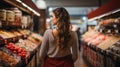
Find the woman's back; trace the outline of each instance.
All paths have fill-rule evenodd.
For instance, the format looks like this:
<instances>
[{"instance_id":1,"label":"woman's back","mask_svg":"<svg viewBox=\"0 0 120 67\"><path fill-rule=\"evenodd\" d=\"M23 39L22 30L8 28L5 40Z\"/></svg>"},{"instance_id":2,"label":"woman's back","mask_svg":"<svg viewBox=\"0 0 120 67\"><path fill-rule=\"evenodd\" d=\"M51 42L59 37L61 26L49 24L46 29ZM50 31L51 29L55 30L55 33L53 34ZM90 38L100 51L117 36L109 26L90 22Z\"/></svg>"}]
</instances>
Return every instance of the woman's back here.
<instances>
[{"instance_id":1,"label":"woman's back","mask_svg":"<svg viewBox=\"0 0 120 67\"><path fill-rule=\"evenodd\" d=\"M45 49L40 52L44 53L46 51L48 52L46 53L48 57L62 57L72 54L71 52L71 48L73 53L75 52L76 53L72 56L74 57L78 57L76 56L77 54L76 55L77 45L76 40L77 42L76 38L77 39L76 33L72 31L70 32L71 36L67 44L65 45L68 45L66 48L62 49L61 50L57 44L57 35L55 35L54 31L49 29L49 31L48 29L45 33L44 41L45 40L49 43L46 43L46 45L44 44L45 45L41 45L41 49ZM47 40L48 40L49 41L47 41ZM47 48L47 49L46 50L46 48Z\"/></svg>"}]
</instances>

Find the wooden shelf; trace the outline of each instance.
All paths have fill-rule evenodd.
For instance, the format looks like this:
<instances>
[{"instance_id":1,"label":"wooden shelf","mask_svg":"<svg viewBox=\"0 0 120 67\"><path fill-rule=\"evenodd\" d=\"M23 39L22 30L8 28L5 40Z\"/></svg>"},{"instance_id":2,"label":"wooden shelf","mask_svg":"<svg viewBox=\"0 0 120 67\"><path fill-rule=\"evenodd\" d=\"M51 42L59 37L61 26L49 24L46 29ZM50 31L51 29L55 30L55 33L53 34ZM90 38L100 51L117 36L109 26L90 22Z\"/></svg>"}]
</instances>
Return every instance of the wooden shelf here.
<instances>
[{"instance_id":1,"label":"wooden shelf","mask_svg":"<svg viewBox=\"0 0 120 67\"><path fill-rule=\"evenodd\" d=\"M91 12L88 14L88 18L90 22L90 20L102 19L107 17L108 18L108 17L111 17L112 18L112 17L115 17L116 18L116 16L114 16L114 14L117 15L117 17L120 16L120 15L117 15L117 13L119 13L120 12L120 0L110 0L109 2L103 5L102 6ZM113 16L111 17L111 16Z\"/></svg>"},{"instance_id":2,"label":"wooden shelf","mask_svg":"<svg viewBox=\"0 0 120 67\"><path fill-rule=\"evenodd\" d=\"M3 9L7 8L16 7L23 11L24 12L30 15L35 15L35 13L31 11L31 10L26 7L21 3L15 0L0 0L0 8L4 8ZM39 13L39 12L35 10L35 11ZM34 9L34 8L33 7L33 9Z\"/></svg>"}]
</instances>

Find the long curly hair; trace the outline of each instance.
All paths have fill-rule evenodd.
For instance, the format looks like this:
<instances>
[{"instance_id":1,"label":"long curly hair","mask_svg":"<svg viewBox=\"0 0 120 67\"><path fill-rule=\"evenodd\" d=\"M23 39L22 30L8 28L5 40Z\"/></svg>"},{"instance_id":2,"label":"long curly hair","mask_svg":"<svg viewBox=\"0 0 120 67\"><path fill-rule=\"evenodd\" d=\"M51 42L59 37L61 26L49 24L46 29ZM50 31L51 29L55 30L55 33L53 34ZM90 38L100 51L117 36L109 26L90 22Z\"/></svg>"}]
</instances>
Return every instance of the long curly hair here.
<instances>
[{"instance_id":1,"label":"long curly hair","mask_svg":"<svg viewBox=\"0 0 120 67\"><path fill-rule=\"evenodd\" d=\"M69 14L65 8L55 8L57 9L53 10L53 14L54 13L56 18L58 19L57 24L57 28L56 28L58 32L58 36L57 43L60 48L66 48L68 45L67 44L70 38L70 27L71 23L70 22L70 18Z\"/></svg>"}]
</instances>

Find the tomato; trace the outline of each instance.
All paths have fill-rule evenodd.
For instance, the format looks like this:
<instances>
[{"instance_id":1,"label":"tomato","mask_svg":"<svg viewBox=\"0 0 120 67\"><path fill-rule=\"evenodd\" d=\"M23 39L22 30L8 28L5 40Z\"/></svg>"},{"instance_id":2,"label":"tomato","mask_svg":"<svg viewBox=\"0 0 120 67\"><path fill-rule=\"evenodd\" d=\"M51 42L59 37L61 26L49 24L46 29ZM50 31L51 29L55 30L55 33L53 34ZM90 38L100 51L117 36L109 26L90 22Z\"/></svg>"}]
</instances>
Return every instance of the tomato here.
<instances>
[{"instance_id":1,"label":"tomato","mask_svg":"<svg viewBox=\"0 0 120 67\"><path fill-rule=\"evenodd\" d=\"M25 58L25 54L22 54L21 57L24 58Z\"/></svg>"},{"instance_id":2,"label":"tomato","mask_svg":"<svg viewBox=\"0 0 120 67\"><path fill-rule=\"evenodd\" d=\"M19 53L23 50L19 48L17 52Z\"/></svg>"}]
</instances>

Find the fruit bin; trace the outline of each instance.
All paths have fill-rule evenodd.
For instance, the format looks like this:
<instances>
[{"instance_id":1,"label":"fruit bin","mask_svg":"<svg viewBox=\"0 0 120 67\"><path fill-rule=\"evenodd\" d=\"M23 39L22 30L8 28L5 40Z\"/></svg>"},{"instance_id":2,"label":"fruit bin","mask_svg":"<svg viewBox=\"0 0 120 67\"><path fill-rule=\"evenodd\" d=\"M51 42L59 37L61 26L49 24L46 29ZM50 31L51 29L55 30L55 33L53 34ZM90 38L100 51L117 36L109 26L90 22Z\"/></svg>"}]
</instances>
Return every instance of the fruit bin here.
<instances>
[{"instance_id":1,"label":"fruit bin","mask_svg":"<svg viewBox=\"0 0 120 67\"><path fill-rule=\"evenodd\" d=\"M107 51L106 54L107 55L106 60L106 65L107 63L106 67L120 67L120 55L112 53L112 52Z\"/></svg>"},{"instance_id":2,"label":"fruit bin","mask_svg":"<svg viewBox=\"0 0 120 67\"><path fill-rule=\"evenodd\" d=\"M13 57L12 61L13 60L16 60L16 64L15 67L16 67L21 64L21 57L16 54L15 54L9 50L4 47L2 47L1 46L0 51L7 54L9 56L3 59L9 59L7 58L9 57ZM6 62L5 64L10 64ZM6 61L7 61L8 60L6 60ZM11 66L10 65L10 67L11 67Z\"/></svg>"},{"instance_id":3,"label":"fruit bin","mask_svg":"<svg viewBox=\"0 0 120 67\"><path fill-rule=\"evenodd\" d=\"M92 67L105 67L105 57L104 52L100 51L100 49L96 48L94 48L96 47L92 45L91 47L90 43L88 46L88 44L84 42L83 49L83 57L89 62Z\"/></svg>"}]
</instances>

